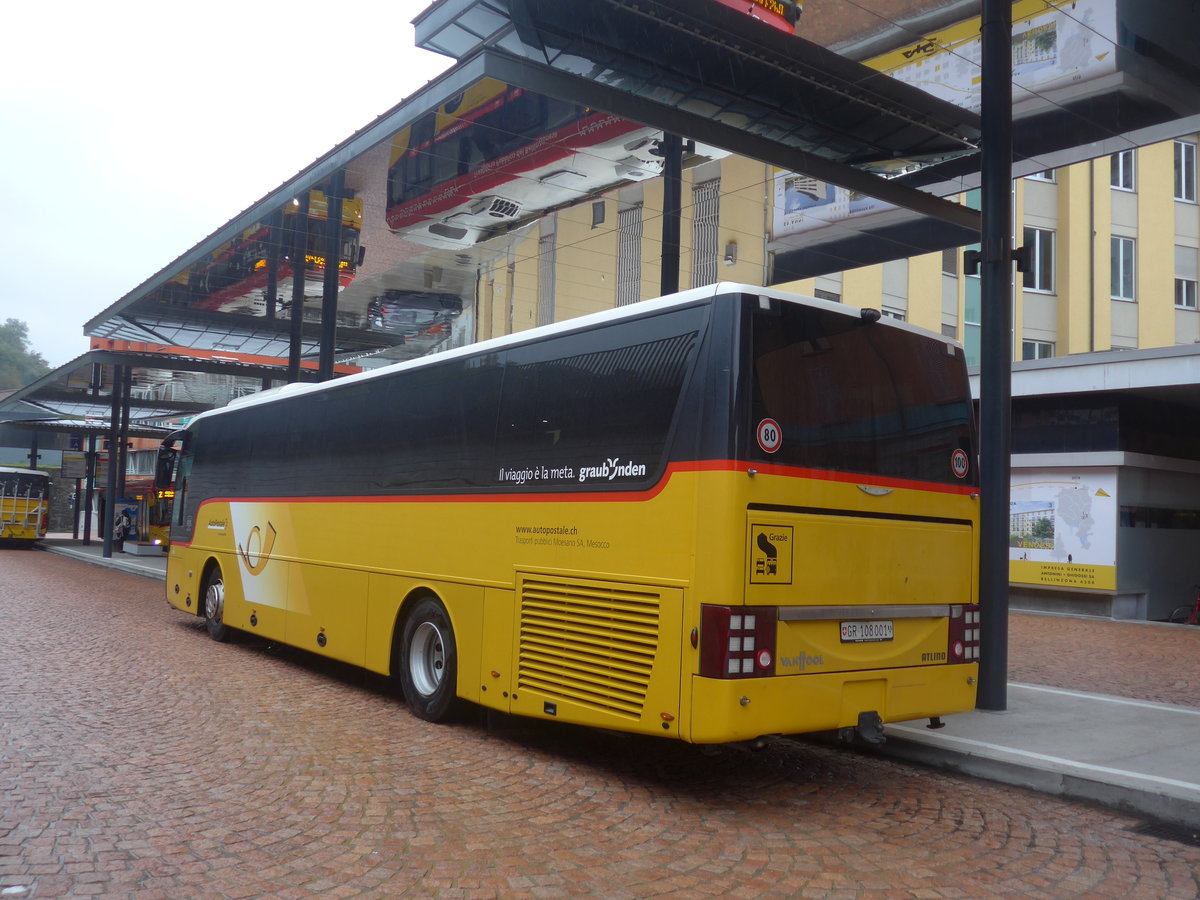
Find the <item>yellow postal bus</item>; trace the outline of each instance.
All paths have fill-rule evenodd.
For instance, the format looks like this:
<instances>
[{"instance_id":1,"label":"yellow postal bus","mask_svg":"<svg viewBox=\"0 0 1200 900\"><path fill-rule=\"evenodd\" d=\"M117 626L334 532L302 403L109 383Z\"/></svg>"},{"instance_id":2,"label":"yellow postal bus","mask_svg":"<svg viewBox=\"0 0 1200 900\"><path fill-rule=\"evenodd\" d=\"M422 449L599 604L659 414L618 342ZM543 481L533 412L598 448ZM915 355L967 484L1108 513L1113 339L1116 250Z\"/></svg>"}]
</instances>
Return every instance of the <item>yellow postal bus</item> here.
<instances>
[{"instance_id":1,"label":"yellow postal bus","mask_svg":"<svg viewBox=\"0 0 1200 900\"><path fill-rule=\"evenodd\" d=\"M30 546L36 541L45 537L49 514L50 492L50 479L47 473L34 469L0 466L0 542Z\"/></svg>"},{"instance_id":2,"label":"yellow postal bus","mask_svg":"<svg viewBox=\"0 0 1200 900\"><path fill-rule=\"evenodd\" d=\"M516 714L710 743L843 728L877 737L882 722L941 716L974 707L979 635L976 599L978 506L973 417L962 347L947 339L857 309L749 286L722 283L317 385L291 385L197 417L165 446L180 442L166 595L173 606L205 618L214 639L247 631L398 678L412 713L435 722L452 715L463 700Z\"/></svg>"}]
</instances>

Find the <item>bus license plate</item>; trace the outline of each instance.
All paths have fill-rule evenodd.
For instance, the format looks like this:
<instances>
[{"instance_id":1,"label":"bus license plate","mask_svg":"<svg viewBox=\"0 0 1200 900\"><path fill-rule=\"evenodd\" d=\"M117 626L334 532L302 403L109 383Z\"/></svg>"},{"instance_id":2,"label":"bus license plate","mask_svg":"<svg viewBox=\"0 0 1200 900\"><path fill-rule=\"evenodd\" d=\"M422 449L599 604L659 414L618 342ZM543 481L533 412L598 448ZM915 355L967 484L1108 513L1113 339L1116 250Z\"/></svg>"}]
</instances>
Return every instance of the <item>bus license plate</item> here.
<instances>
[{"instance_id":1,"label":"bus license plate","mask_svg":"<svg viewBox=\"0 0 1200 900\"><path fill-rule=\"evenodd\" d=\"M893 624L892 620L879 620L875 621L853 621L840 623L841 639L842 643L878 642L893 640L894 636Z\"/></svg>"}]
</instances>

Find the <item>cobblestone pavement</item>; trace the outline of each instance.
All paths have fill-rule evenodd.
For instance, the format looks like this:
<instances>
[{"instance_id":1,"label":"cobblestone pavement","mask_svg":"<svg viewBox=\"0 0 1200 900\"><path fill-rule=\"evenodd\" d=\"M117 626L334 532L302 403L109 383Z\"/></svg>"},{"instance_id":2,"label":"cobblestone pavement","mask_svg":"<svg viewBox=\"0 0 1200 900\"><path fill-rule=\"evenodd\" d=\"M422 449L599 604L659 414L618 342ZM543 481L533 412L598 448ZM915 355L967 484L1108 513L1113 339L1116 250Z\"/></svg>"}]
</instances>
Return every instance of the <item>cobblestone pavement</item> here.
<instances>
[{"instance_id":1,"label":"cobblestone pavement","mask_svg":"<svg viewBox=\"0 0 1200 900\"><path fill-rule=\"evenodd\" d=\"M1191 707L1200 707L1200 627L1013 613L1009 621L1009 678L1015 681Z\"/></svg>"},{"instance_id":2,"label":"cobblestone pavement","mask_svg":"<svg viewBox=\"0 0 1200 900\"><path fill-rule=\"evenodd\" d=\"M195 620L166 606L159 583L43 553L0 550L0 897L275 898L338 897L502 898L993 898L1195 899L1200 892L1200 849L1135 833L1139 821L1098 808L817 745L780 740L764 751L714 750L496 717L437 727L411 717L378 679L259 642L215 645ZM1019 628L1013 644L1039 653L1037 641ZM1139 662L1119 637L1126 668Z\"/></svg>"}]
</instances>

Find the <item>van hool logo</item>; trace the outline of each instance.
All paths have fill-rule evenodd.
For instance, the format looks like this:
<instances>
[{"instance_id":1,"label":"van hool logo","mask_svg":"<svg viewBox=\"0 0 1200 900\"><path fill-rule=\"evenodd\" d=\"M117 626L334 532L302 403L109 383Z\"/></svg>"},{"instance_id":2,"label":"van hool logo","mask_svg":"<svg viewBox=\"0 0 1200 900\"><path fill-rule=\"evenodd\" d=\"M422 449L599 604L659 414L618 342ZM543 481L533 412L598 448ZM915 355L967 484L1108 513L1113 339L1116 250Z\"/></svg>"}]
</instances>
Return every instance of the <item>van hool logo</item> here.
<instances>
[{"instance_id":1,"label":"van hool logo","mask_svg":"<svg viewBox=\"0 0 1200 900\"><path fill-rule=\"evenodd\" d=\"M579 473L579 481L584 482L590 480L604 480L611 481L618 477L645 477L647 469L645 465L632 462L621 463L619 457L607 459L601 466L581 467Z\"/></svg>"},{"instance_id":2,"label":"van hool logo","mask_svg":"<svg viewBox=\"0 0 1200 900\"><path fill-rule=\"evenodd\" d=\"M797 668L801 673L811 666L823 666L824 662L823 655L810 655L802 651L795 656L791 657L780 657L779 664L781 669L786 669Z\"/></svg>"}]
</instances>

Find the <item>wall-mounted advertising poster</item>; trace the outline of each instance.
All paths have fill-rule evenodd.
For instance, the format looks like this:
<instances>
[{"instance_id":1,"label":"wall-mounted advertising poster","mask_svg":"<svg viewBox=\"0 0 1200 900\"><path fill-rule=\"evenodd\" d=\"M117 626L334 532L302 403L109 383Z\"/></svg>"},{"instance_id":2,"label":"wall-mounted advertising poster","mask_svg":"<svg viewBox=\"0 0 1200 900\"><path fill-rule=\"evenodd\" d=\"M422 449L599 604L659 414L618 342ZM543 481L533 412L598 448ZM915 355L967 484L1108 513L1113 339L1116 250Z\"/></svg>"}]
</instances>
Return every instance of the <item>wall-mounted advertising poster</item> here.
<instances>
[{"instance_id":1,"label":"wall-mounted advertising poster","mask_svg":"<svg viewBox=\"0 0 1200 900\"><path fill-rule=\"evenodd\" d=\"M1010 499L1010 582L1037 586L1100 590L1116 590L1117 473L1115 468L1099 468L1075 472L1064 470L1013 470Z\"/></svg>"},{"instance_id":2,"label":"wall-mounted advertising poster","mask_svg":"<svg viewBox=\"0 0 1200 900\"><path fill-rule=\"evenodd\" d=\"M1055 92L1063 89L1078 92L1081 86L1117 71L1117 4L1111 0L1075 0L1069 3L1050 4L1044 0L1018 0L1013 5L1012 56L1015 115L1025 106L1036 107L1056 100ZM980 18L973 18L921 37L913 43L868 60L866 64L897 79L919 87L937 97L976 111L980 109Z\"/></svg>"},{"instance_id":3,"label":"wall-mounted advertising poster","mask_svg":"<svg viewBox=\"0 0 1200 900\"><path fill-rule=\"evenodd\" d=\"M795 172L779 170L774 177L774 216L772 234L774 238L804 232L852 216L893 208L891 204Z\"/></svg>"}]
</instances>

